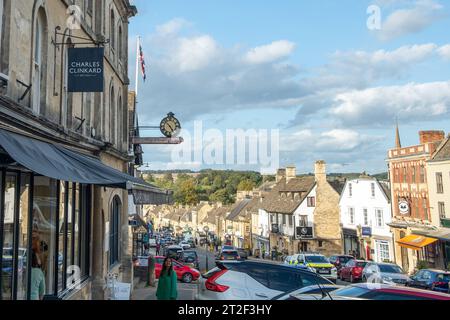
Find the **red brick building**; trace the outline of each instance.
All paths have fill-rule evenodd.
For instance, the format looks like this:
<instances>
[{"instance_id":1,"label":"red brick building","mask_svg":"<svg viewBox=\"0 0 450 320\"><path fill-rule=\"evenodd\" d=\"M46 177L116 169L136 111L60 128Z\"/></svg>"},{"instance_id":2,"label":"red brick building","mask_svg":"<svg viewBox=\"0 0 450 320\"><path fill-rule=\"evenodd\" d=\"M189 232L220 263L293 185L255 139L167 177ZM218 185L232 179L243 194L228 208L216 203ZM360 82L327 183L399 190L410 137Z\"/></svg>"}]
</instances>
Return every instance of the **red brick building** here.
<instances>
[{"instance_id":1,"label":"red brick building","mask_svg":"<svg viewBox=\"0 0 450 320\"><path fill-rule=\"evenodd\" d=\"M390 225L394 234L396 262L407 271L412 272L420 261L425 260L433 265L437 254L435 245L433 240L419 235L415 235L413 231L420 231L432 229L427 178L427 170L426 161L429 160L440 144L445 138L445 133L441 131L419 131L420 144L413 146L405 147L401 146L399 131L397 127L396 147L388 152L388 162L391 185L393 221Z\"/></svg>"}]
</instances>

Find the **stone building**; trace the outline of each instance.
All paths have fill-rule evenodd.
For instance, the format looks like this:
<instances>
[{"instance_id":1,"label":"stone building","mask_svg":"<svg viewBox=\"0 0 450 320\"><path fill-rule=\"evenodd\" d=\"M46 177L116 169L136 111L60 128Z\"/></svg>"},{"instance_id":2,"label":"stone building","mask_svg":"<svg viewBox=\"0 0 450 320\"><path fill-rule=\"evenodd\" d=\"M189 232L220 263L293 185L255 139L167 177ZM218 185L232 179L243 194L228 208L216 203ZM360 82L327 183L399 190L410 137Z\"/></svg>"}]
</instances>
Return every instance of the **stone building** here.
<instances>
[{"instance_id":1,"label":"stone building","mask_svg":"<svg viewBox=\"0 0 450 320\"><path fill-rule=\"evenodd\" d=\"M120 282L132 283L132 271L128 219L128 196L136 190L153 193L154 202L165 202L165 194L128 174L135 159L129 141L128 84L128 22L138 11L128 0L51 0L0 0L0 222L0 251L7 255L0 256L0 265L10 264L14 267L9 276L0 278L1 299L32 299L30 290L32 255L40 258L45 276L47 297L63 299L108 299L107 274L116 274ZM93 47L104 46L104 91L96 93L70 93L68 89L68 47Z\"/></svg>"},{"instance_id":2,"label":"stone building","mask_svg":"<svg viewBox=\"0 0 450 320\"><path fill-rule=\"evenodd\" d=\"M433 230L430 206L429 184L427 172L428 168L427 163L445 138L445 133L441 131L419 131L420 144L414 146L402 147L398 128L397 127L395 148L388 151L388 163L391 186L392 210L393 218L390 224L394 237L396 262L407 272L413 272L416 268L419 261L426 261L434 267L440 253L435 239L423 236L423 233Z\"/></svg>"},{"instance_id":3,"label":"stone building","mask_svg":"<svg viewBox=\"0 0 450 320\"><path fill-rule=\"evenodd\" d=\"M270 232L270 250L277 248L279 252L291 254L308 251L320 252L325 255L340 253L343 251L340 220L339 199L344 185L342 181L327 178L325 161L317 161L315 165L315 176L297 176L295 166L279 170L276 178L277 184L268 195L264 198L262 208L259 213L261 221L265 221L268 213ZM303 231L309 231L303 235Z\"/></svg>"}]
</instances>

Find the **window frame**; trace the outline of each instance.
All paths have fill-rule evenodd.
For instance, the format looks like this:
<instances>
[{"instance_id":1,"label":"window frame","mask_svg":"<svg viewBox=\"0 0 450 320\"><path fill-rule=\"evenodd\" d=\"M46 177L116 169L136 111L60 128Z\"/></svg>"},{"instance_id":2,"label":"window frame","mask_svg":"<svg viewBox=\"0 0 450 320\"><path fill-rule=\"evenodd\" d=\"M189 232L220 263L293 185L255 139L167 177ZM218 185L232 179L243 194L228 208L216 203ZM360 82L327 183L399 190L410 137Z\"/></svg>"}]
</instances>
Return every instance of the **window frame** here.
<instances>
[{"instance_id":1,"label":"window frame","mask_svg":"<svg viewBox=\"0 0 450 320\"><path fill-rule=\"evenodd\" d=\"M376 197L376 188L375 183L371 183L371 197L374 198Z\"/></svg>"},{"instance_id":2,"label":"window frame","mask_svg":"<svg viewBox=\"0 0 450 320\"><path fill-rule=\"evenodd\" d=\"M443 173L441 172L436 172L436 189L438 194L443 194L444 192L443 177Z\"/></svg>"},{"instance_id":3,"label":"window frame","mask_svg":"<svg viewBox=\"0 0 450 320\"><path fill-rule=\"evenodd\" d=\"M4 4L4 0L0 0L0 55L1 53L3 38L3 18Z\"/></svg>"},{"instance_id":4,"label":"window frame","mask_svg":"<svg viewBox=\"0 0 450 320\"><path fill-rule=\"evenodd\" d=\"M445 206L445 202L438 202L438 210L439 216L441 219L445 219L446 217Z\"/></svg>"},{"instance_id":5,"label":"window frame","mask_svg":"<svg viewBox=\"0 0 450 320\"><path fill-rule=\"evenodd\" d=\"M355 225L355 209L354 207L350 207L348 208L349 220L349 224L351 225Z\"/></svg>"},{"instance_id":6,"label":"window frame","mask_svg":"<svg viewBox=\"0 0 450 320\"><path fill-rule=\"evenodd\" d=\"M384 226L384 210L379 208L376 208L375 210L376 226L379 228L383 228Z\"/></svg>"},{"instance_id":7,"label":"window frame","mask_svg":"<svg viewBox=\"0 0 450 320\"><path fill-rule=\"evenodd\" d=\"M121 219L122 203L119 196L114 196L110 206L110 228L109 233L110 231L109 240L109 267L111 268L120 263L120 259L120 247L119 249L120 241L120 227L119 229Z\"/></svg>"}]
</instances>

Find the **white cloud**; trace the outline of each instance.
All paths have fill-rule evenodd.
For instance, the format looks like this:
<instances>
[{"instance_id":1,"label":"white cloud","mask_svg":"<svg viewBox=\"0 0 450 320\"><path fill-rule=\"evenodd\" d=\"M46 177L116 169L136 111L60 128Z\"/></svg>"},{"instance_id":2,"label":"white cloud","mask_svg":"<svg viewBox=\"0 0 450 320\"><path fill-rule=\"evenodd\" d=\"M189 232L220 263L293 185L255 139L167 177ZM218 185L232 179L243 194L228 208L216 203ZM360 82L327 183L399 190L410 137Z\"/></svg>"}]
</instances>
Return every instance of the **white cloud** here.
<instances>
[{"instance_id":1,"label":"white cloud","mask_svg":"<svg viewBox=\"0 0 450 320\"><path fill-rule=\"evenodd\" d=\"M285 58L292 54L296 46L294 43L284 40L279 41L275 41L270 44L254 48L247 52L245 59L247 62L256 64L273 62L282 58Z\"/></svg>"},{"instance_id":2,"label":"white cloud","mask_svg":"<svg viewBox=\"0 0 450 320\"><path fill-rule=\"evenodd\" d=\"M450 111L450 81L448 82L437 82L421 84L412 83L402 86L393 86L372 88L364 90L347 92L338 95L335 99L335 106L330 110L331 115L336 117L342 121L345 125L371 125L392 123L393 119L398 116L403 121L420 121L438 119L448 115Z\"/></svg>"},{"instance_id":3,"label":"white cloud","mask_svg":"<svg viewBox=\"0 0 450 320\"><path fill-rule=\"evenodd\" d=\"M189 22L181 18L176 18L169 21L164 24L157 26L156 29L157 34L162 37L167 36L173 35L177 34L180 30L187 26L191 25Z\"/></svg>"},{"instance_id":4,"label":"white cloud","mask_svg":"<svg viewBox=\"0 0 450 320\"><path fill-rule=\"evenodd\" d=\"M208 66L219 53L219 49L217 44L213 38L209 36L201 36L197 37L180 39L177 47L172 57L172 61L177 67L180 72L188 72L200 70Z\"/></svg>"},{"instance_id":5,"label":"white cloud","mask_svg":"<svg viewBox=\"0 0 450 320\"><path fill-rule=\"evenodd\" d=\"M413 7L398 9L391 13L385 20L379 33L378 33L381 40L391 40L408 34L417 33L422 31L442 17L440 14L443 6L432 0L419 0L414 2ZM403 4L405 1L399 1L399 4ZM388 1L391 6L393 1Z\"/></svg>"},{"instance_id":6,"label":"white cloud","mask_svg":"<svg viewBox=\"0 0 450 320\"><path fill-rule=\"evenodd\" d=\"M439 53L441 57L447 60L450 60L450 44L448 45L443 46L438 49L438 53Z\"/></svg>"}]
</instances>

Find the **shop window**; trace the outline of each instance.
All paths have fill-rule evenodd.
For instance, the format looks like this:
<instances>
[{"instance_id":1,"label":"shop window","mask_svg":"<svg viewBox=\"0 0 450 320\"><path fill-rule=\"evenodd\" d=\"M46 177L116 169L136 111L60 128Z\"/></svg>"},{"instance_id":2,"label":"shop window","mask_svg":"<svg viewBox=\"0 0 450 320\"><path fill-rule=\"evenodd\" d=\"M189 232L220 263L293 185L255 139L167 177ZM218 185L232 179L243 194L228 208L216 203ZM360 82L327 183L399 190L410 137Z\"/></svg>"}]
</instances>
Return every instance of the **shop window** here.
<instances>
[{"instance_id":1,"label":"shop window","mask_svg":"<svg viewBox=\"0 0 450 320\"><path fill-rule=\"evenodd\" d=\"M119 262L119 227L120 223L121 203L120 199L116 196L113 200L111 205L110 220L110 236L109 240L110 244L109 250L110 262L110 267Z\"/></svg>"},{"instance_id":2,"label":"shop window","mask_svg":"<svg viewBox=\"0 0 450 320\"><path fill-rule=\"evenodd\" d=\"M55 244L56 224L55 225L56 218L57 206L56 202L57 196L57 182L52 179L44 177L34 177L34 190L32 224L32 272L32 286L30 289L32 301L38 299L40 295L39 291L42 285L39 280L43 276L45 287L45 294L50 295L54 295L54 276L56 271L54 262L56 258L55 255L56 242Z\"/></svg>"},{"instance_id":3,"label":"shop window","mask_svg":"<svg viewBox=\"0 0 450 320\"><path fill-rule=\"evenodd\" d=\"M16 296L17 300L27 300L27 279L28 275L27 264L27 255L29 240L28 232L29 228L29 221L28 217L29 213L30 196L31 178L29 174L21 174L20 199L20 207L16 232L18 233L16 237L17 243L18 243L15 249L17 253L16 264L17 268L17 289Z\"/></svg>"}]
</instances>

